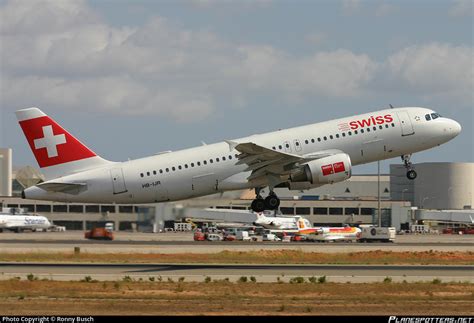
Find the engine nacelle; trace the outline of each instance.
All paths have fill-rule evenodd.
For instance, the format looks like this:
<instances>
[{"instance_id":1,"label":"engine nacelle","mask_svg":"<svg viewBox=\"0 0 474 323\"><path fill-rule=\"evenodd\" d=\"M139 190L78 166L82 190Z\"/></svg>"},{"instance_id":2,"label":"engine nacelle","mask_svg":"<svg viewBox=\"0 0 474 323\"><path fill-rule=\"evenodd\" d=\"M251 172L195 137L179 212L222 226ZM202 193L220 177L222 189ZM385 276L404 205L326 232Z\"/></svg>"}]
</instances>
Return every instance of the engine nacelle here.
<instances>
[{"instance_id":1,"label":"engine nacelle","mask_svg":"<svg viewBox=\"0 0 474 323\"><path fill-rule=\"evenodd\" d=\"M311 161L304 165L302 171L290 176L290 180L293 182L308 182L312 185L316 185L331 184L337 182L341 182L351 177L351 167L352 167L350 158L347 154L342 153Z\"/></svg>"}]
</instances>

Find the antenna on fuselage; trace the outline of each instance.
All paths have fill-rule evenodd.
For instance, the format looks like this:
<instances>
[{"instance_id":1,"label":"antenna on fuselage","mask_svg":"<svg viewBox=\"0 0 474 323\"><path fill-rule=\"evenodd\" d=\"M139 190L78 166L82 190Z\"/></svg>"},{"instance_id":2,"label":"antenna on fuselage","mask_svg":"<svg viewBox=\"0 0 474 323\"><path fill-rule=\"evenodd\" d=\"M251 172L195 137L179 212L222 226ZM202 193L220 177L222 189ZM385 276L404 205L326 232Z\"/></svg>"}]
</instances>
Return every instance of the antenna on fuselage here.
<instances>
[{"instance_id":1,"label":"antenna on fuselage","mask_svg":"<svg viewBox=\"0 0 474 323\"><path fill-rule=\"evenodd\" d=\"M393 104L389 104L390 108L393 109L395 108L391 105Z\"/></svg>"}]
</instances>

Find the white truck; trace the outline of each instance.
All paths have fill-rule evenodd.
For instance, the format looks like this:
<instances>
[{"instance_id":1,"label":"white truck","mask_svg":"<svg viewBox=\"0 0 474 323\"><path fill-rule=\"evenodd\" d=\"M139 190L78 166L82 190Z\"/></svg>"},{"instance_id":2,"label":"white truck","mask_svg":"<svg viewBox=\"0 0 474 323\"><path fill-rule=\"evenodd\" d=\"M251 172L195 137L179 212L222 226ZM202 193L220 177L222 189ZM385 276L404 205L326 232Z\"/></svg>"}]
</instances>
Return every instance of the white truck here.
<instances>
[{"instance_id":1,"label":"white truck","mask_svg":"<svg viewBox=\"0 0 474 323\"><path fill-rule=\"evenodd\" d=\"M250 241L252 240L250 236L249 235L248 231L237 231L236 234L236 240L246 241Z\"/></svg>"},{"instance_id":2,"label":"white truck","mask_svg":"<svg viewBox=\"0 0 474 323\"><path fill-rule=\"evenodd\" d=\"M361 231L360 235L357 241L360 242L395 242L396 234L396 229L393 227L378 227L370 225L366 226L361 225L360 227Z\"/></svg>"}]
</instances>

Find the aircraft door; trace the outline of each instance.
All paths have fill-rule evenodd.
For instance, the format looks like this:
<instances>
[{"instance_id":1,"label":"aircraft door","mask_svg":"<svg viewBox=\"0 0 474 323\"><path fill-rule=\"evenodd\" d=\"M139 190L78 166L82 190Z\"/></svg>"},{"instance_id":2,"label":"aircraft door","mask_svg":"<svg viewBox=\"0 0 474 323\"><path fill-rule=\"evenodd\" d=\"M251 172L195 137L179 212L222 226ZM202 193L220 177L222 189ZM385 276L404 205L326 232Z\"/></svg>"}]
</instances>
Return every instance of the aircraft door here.
<instances>
[{"instance_id":1,"label":"aircraft door","mask_svg":"<svg viewBox=\"0 0 474 323\"><path fill-rule=\"evenodd\" d=\"M208 174L199 175L192 178L192 189L195 194L200 194L209 192L210 193L214 192L212 191L217 191L218 185L218 180L216 174L212 173L208 173Z\"/></svg>"},{"instance_id":2,"label":"aircraft door","mask_svg":"<svg viewBox=\"0 0 474 323\"><path fill-rule=\"evenodd\" d=\"M363 142L361 151L362 159L367 162L368 161L373 161L381 159L383 159L386 152L386 147L383 139L378 139L376 140L369 141L364 143Z\"/></svg>"},{"instance_id":3,"label":"aircraft door","mask_svg":"<svg viewBox=\"0 0 474 323\"><path fill-rule=\"evenodd\" d=\"M292 152L291 148L290 143L289 141L285 141L284 143L284 147L286 152L290 153Z\"/></svg>"},{"instance_id":4,"label":"aircraft door","mask_svg":"<svg viewBox=\"0 0 474 323\"><path fill-rule=\"evenodd\" d=\"M169 200L169 196L168 191L161 183L156 186L155 187L155 202L160 202L167 201Z\"/></svg>"},{"instance_id":5,"label":"aircraft door","mask_svg":"<svg viewBox=\"0 0 474 323\"><path fill-rule=\"evenodd\" d=\"M111 178L113 186L113 193L116 194L127 192L127 190L123 174L123 172L122 168L115 168L110 170Z\"/></svg>"},{"instance_id":6,"label":"aircraft door","mask_svg":"<svg viewBox=\"0 0 474 323\"><path fill-rule=\"evenodd\" d=\"M401 127L402 131L402 136L414 135L414 129L411 120L407 111L398 111L397 114Z\"/></svg>"}]
</instances>

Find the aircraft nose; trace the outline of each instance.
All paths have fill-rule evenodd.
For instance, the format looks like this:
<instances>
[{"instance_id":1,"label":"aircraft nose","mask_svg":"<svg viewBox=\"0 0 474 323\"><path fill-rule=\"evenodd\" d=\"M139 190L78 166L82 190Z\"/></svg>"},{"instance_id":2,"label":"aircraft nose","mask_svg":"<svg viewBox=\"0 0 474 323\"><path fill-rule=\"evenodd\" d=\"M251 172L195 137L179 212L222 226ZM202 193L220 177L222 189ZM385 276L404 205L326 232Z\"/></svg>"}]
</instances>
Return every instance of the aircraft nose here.
<instances>
[{"instance_id":1,"label":"aircraft nose","mask_svg":"<svg viewBox=\"0 0 474 323\"><path fill-rule=\"evenodd\" d=\"M462 129L461 125L456 121L451 119L450 120L448 127L449 131L453 137L453 138L460 134L460 133Z\"/></svg>"}]
</instances>

